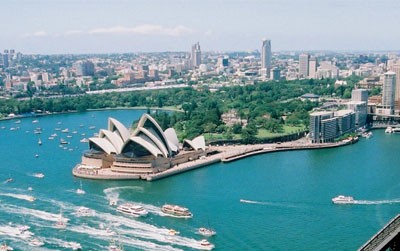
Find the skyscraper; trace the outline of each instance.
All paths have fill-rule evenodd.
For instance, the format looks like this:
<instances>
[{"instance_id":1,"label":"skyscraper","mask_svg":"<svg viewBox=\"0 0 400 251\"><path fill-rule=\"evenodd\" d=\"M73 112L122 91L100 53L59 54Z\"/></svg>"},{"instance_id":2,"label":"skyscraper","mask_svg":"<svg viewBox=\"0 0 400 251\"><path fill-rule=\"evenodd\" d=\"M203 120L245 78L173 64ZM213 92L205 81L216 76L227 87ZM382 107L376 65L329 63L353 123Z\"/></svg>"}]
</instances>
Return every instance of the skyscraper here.
<instances>
[{"instance_id":1,"label":"skyscraper","mask_svg":"<svg viewBox=\"0 0 400 251\"><path fill-rule=\"evenodd\" d=\"M197 44L192 45L191 59L192 67L198 67L201 63L201 51L199 42L195 43Z\"/></svg>"},{"instance_id":2,"label":"skyscraper","mask_svg":"<svg viewBox=\"0 0 400 251\"><path fill-rule=\"evenodd\" d=\"M398 114L400 111L400 62L396 63L397 64L392 65L391 69L396 75L396 79L395 96L395 109L397 112Z\"/></svg>"},{"instance_id":3,"label":"skyscraper","mask_svg":"<svg viewBox=\"0 0 400 251\"><path fill-rule=\"evenodd\" d=\"M299 77L302 78L307 78L309 75L309 62L310 56L307 54L300 54L299 59Z\"/></svg>"},{"instance_id":4,"label":"skyscraper","mask_svg":"<svg viewBox=\"0 0 400 251\"><path fill-rule=\"evenodd\" d=\"M270 77L270 73L272 64L271 62L272 62L271 44L271 40L263 39L262 41L261 60L261 68L264 69L264 68L266 69L266 73L268 78Z\"/></svg>"},{"instance_id":5,"label":"skyscraper","mask_svg":"<svg viewBox=\"0 0 400 251\"><path fill-rule=\"evenodd\" d=\"M396 74L390 71L385 73L383 78L382 95L382 113L386 115L392 115L394 111L395 98L396 78Z\"/></svg>"},{"instance_id":6,"label":"skyscraper","mask_svg":"<svg viewBox=\"0 0 400 251\"><path fill-rule=\"evenodd\" d=\"M316 57L312 56L310 56L309 61L308 77L314 79L316 78L317 66L317 61Z\"/></svg>"}]
</instances>

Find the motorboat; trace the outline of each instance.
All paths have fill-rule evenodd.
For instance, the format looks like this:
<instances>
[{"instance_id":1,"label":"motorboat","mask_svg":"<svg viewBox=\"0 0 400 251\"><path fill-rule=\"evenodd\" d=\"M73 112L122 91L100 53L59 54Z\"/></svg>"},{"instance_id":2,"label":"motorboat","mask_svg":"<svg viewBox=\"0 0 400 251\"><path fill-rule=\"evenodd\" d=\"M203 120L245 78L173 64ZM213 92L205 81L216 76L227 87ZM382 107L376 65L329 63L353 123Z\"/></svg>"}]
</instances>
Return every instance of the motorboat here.
<instances>
[{"instance_id":1,"label":"motorboat","mask_svg":"<svg viewBox=\"0 0 400 251\"><path fill-rule=\"evenodd\" d=\"M73 250L81 250L82 248L81 244L76 242L70 241L72 242L67 242L65 246L67 248L71 248Z\"/></svg>"},{"instance_id":2,"label":"motorboat","mask_svg":"<svg viewBox=\"0 0 400 251\"><path fill-rule=\"evenodd\" d=\"M173 229L169 229L168 234L171 235L176 235L180 234L180 232Z\"/></svg>"},{"instance_id":3,"label":"motorboat","mask_svg":"<svg viewBox=\"0 0 400 251\"><path fill-rule=\"evenodd\" d=\"M38 139L38 145L42 145L42 143L41 139Z\"/></svg>"},{"instance_id":4,"label":"motorboat","mask_svg":"<svg viewBox=\"0 0 400 251\"><path fill-rule=\"evenodd\" d=\"M90 141L86 138L83 138L79 141L82 143L87 143Z\"/></svg>"},{"instance_id":5,"label":"motorboat","mask_svg":"<svg viewBox=\"0 0 400 251\"><path fill-rule=\"evenodd\" d=\"M385 130L385 133L393 133L393 128L389 126L389 128L388 126Z\"/></svg>"},{"instance_id":6,"label":"motorboat","mask_svg":"<svg viewBox=\"0 0 400 251\"><path fill-rule=\"evenodd\" d=\"M69 133L69 129L67 128L64 129L60 131L64 133Z\"/></svg>"},{"instance_id":7,"label":"motorboat","mask_svg":"<svg viewBox=\"0 0 400 251\"><path fill-rule=\"evenodd\" d=\"M70 143L63 139L60 139L60 143L61 145L65 144L69 144Z\"/></svg>"},{"instance_id":8,"label":"motorboat","mask_svg":"<svg viewBox=\"0 0 400 251\"><path fill-rule=\"evenodd\" d=\"M27 196L26 200L31 201L29 202L33 202L37 199L35 197L31 196Z\"/></svg>"},{"instance_id":9,"label":"motorboat","mask_svg":"<svg viewBox=\"0 0 400 251\"><path fill-rule=\"evenodd\" d=\"M76 210L76 215L81 217L81 216L85 217L83 216L92 216L94 215L94 211L86 207L82 207L84 206L80 207Z\"/></svg>"},{"instance_id":10,"label":"motorboat","mask_svg":"<svg viewBox=\"0 0 400 251\"><path fill-rule=\"evenodd\" d=\"M369 138L372 137L373 133L371 132L364 132L364 134L363 132L361 136L365 138Z\"/></svg>"},{"instance_id":11,"label":"motorboat","mask_svg":"<svg viewBox=\"0 0 400 251\"><path fill-rule=\"evenodd\" d=\"M199 240L200 248L200 249L207 250L212 250L215 246L208 241L209 240L203 239L200 242Z\"/></svg>"},{"instance_id":12,"label":"motorboat","mask_svg":"<svg viewBox=\"0 0 400 251\"><path fill-rule=\"evenodd\" d=\"M39 247L44 245L45 243L42 241L36 238L35 238L31 240L30 240L28 244L31 246L34 246Z\"/></svg>"},{"instance_id":13,"label":"motorboat","mask_svg":"<svg viewBox=\"0 0 400 251\"><path fill-rule=\"evenodd\" d=\"M27 191L28 190L29 191L33 191L33 188L32 187L28 187Z\"/></svg>"},{"instance_id":14,"label":"motorboat","mask_svg":"<svg viewBox=\"0 0 400 251\"><path fill-rule=\"evenodd\" d=\"M176 205L166 204L162 206L161 211L166 214L170 216L181 218L190 218L194 215L188 210L188 208L183 207Z\"/></svg>"},{"instance_id":15,"label":"motorboat","mask_svg":"<svg viewBox=\"0 0 400 251\"><path fill-rule=\"evenodd\" d=\"M68 219L64 219L62 213L62 209L60 209L60 212L59 217L55 224L54 225L55 228L61 229L65 229L66 227L66 220Z\"/></svg>"},{"instance_id":16,"label":"motorboat","mask_svg":"<svg viewBox=\"0 0 400 251\"><path fill-rule=\"evenodd\" d=\"M15 250L13 248L9 246L4 242L0 247L0 251L10 251Z\"/></svg>"},{"instance_id":17,"label":"motorboat","mask_svg":"<svg viewBox=\"0 0 400 251\"><path fill-rule=\"evenodd\" d=\"M39 122L39 120L35 119L37 120L33 120L32 123L35 124Z\"/></svg>"},{"instance_id":18,"label":"motorboat","mask_svg":"<svg viewBox=\"0 0 400 251\"><path fill-rule=\"evenodd\" d=\"M12 178L8 178L7 181L6 179L4 183L9 183L13 181L13 179Z\"/></svg>"},{"instance_id":19,"label":"motorboat","mask_svg":"<svg viewBox=\"0 0 400 251\"><path fill-rule=\"evenodd\" d=\"M354 198L350 196L338 195L340 196L338 196L334 198L332 198L332 202L335 204L353 204L354 202Z\"/></svg>"},{"instance_id":20,"label":"motorboat","mask_svg":"<svg viewBox=\"0 0 400 251\"><path fill-rule=\"evenodd\" d=\"M216 231L210 228L209 228L202 227L198 229L198 233L204 236L210 237L211 236L216 235Z\"/></svg>"},{"instance_id":21,"label":"motorboat","mask_svg":"<svg viewBox=\"0 0 400 251\"><path fill-rule=\"evenodd\" d=\"M108 251L123 251L123 248L121 244L117 245L115 241L113 239L108 247Z\"/></svg>"},{"instance_id":22,"label":"motorboat","mask_svg":"<svg viewBox=\"0 0 400 251\"><path fill-rule=\"evenodd\" d=\"M130 215L138 217L141 216L145 216L149 213L141 206L130 203L125 203L120 205L119 205L116 210L119 212Z\"/></svg>"},{"instance_id":23,"label":"motorboat","mask_svg":"<svg viewBox=\"0 0 400 251\"><path fill-rule=\"evenodd\" d=\"M117 204L118 199L116 198L111 198L109 201L109 205L112 206L116 206Z\"/></svg>"},{"instance_id":24,"label":"motorboat","mask_svg":"<svg viewBox=\"0 0 400 251\"><path fill-rule=\"evenodd\" d=\"M42 173L34 173L33 176L37 178L43 178L46 176Z\"/></svg>"}]
</instances>

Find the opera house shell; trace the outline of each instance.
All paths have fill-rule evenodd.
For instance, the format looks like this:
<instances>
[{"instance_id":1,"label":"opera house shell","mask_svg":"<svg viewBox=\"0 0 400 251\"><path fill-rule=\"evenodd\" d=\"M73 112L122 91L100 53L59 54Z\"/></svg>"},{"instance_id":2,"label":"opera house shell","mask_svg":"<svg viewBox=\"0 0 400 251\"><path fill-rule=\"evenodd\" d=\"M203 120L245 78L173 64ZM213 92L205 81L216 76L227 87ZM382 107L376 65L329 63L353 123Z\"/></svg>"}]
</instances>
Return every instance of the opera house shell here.
<instances>
[{"instance_id":1,"label":"opera house shell","mask_svg":"<svg viewBox=\"0 0 400 251\"><path fill-rule=\"evenodd\" d=\"M85 152L82 158L81 167L94 168L110 168L111 171L116 172L135 174L144 174L155 173L166 170L176 165L200 158L206 155L206 148L204 136L197 137L192 140L186 140L181 144L174 129L169 127L164 132L154 118L147 114L143 114L134 130L126 128L122 123L113 118L109 118L108 123L108 129L101 129L97 137L89 138L89 151Z\"/></svg>"}]
</instances>

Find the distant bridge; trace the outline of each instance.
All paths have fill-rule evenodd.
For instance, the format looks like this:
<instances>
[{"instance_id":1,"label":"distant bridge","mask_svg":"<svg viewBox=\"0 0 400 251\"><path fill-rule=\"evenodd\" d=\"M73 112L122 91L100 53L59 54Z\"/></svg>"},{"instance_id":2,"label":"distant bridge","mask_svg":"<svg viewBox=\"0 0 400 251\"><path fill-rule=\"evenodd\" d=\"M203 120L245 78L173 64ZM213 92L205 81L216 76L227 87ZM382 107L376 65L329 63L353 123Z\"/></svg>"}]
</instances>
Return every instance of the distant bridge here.
<instances>
[{"instance_id":1,"label":"distant bridge","mask_svg":"<svg viewBox=\"0 0 400 251\"><path fill-rule=\"evenodd\" d=\"M400 214L394 218L360 248L359 247L358 251L395 251L400 250Z\"/></svg>"}]
</instances>

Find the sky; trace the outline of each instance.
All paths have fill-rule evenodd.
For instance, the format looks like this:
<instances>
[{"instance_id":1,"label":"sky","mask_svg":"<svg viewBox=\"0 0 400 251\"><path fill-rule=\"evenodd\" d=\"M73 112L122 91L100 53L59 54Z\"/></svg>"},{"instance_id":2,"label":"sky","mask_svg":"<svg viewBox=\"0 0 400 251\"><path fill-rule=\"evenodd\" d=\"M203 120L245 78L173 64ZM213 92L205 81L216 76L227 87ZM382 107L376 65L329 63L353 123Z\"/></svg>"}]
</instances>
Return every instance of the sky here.
<instances>
[{"instance_id":1,"label":"sky","mask_svg":"<svg viewBox=\"0 0 400 251\"><path fill-rule=\"evenodd\" d=\"M202 51L245 51L260 50L262 38L271 39L273 51L303 51L320 50L349 51L400 50L400 34L399 30L400 0L394 0L11 0L0 0L1 15L0 30L0 50L12 48L25 54L106 53L178 51L190 51L191 45L199 40Z\"/></svg>"}]
</instances>

